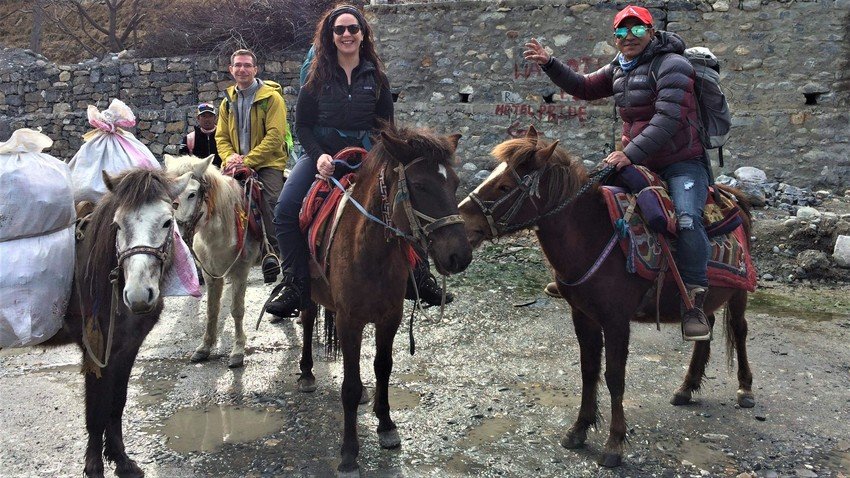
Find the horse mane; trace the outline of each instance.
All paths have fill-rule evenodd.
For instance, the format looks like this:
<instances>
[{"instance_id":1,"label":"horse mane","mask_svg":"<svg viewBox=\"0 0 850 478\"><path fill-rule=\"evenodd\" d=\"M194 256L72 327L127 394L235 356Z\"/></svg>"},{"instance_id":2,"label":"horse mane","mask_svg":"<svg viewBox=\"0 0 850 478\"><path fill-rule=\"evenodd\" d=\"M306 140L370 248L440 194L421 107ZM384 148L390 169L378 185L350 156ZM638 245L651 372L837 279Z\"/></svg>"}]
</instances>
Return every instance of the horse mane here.
<instances>
[{"instance_id":1,"label":"horse mane","mask_svg":"<svg viewBox=\"0 0 850 478\"><path fill-rule=\"evenodd\" d=\"M588 178L586 169L579 159L558 145L548 160L544 170L548 172L548 194L544 197L549 198L547 207L551 207L576 194ZM499 162L505 163L517 172L523 164L532 159L536 151L544 149L552 145L552 141L539 137L536 141L532 138L524 137L509 140L501 143L492 150L491 155Z\"/></svg>"},{"instance_id":2,"label":"horse mane","mask_svg":"<svg viewBox=\"0 0 850 478\"><path fill-rule=\"evenodd\" d=\"M109 274L117 265L116 240L117 228L114 222L114 216L119 209L137 209L143 205L162 198L169 198L168 180L163 170L133 169L112 178L113 190L106 193L97 204L93 212L82 243L84 255L82 275L77 278L90 294L82 294L92 298L93 304L86 304L98 308L98 312L108 311L112 286L109 280ZM123 282L123 276L118 279ZM90 309L90 313L97 312Z\"/></svg>"},{"instance_id":3,"label":"horse mane","mask_svg":"<svg viewBox=\"0 0 850 478\"><path fill-rule=\"evenodd\" d=\"M447 139L428 130L419 128L401 127L382 121L380 132L406 144L412 151L413 156L405 159L412 160L418 157L423 157L436 161L438 165L452 166L454 148ZM388 150L378 135L376 143L366 156L358 173L357 190L362 191L372 191L376 184L382 169L388 164L399 161ZM393 170L387 170L385 179L389 188L397 176ZM369 203L374 197L369 197L364 204L368 209Z\"/></svg>"}]
</instances>

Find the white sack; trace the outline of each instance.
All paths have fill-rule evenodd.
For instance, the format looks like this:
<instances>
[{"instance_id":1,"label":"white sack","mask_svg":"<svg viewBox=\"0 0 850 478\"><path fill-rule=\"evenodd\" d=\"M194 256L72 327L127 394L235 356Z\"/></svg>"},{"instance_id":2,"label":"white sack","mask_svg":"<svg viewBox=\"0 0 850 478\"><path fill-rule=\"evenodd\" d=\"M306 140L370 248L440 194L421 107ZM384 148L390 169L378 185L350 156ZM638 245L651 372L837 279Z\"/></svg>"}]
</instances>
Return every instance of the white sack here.
<instances>
[{"instance_id":1,"label":"white sack","mask_svg":"<svg viewBox=\"0 0 850 478\"><path fill-rule=\"evenodd\" d=\"M75 215L69 166L63 162L40 151L52 145L50 138L34 130L22 129L14 132L9 141L0 144L0 348L32 345L45 341L61 328L71 289L74 266L74 223Z\"/></svg>"},{"instance_id":2,"label":"white sack","mask_svg":"<svg viewBox=\"0 0 850 478\"><path fill-rule=\"evenodd\" d=\"M137 167L159 169L161 166L147 147L135 138L133 134L123 129L136 125L135 116L127 105L114 98L108 109L101 112L93 105L89 106L87 112L89 122L95 129L83 135L85 142L69 163L76 202L87 200L95 203L108 191L103 181L101 171L105 171L112 177L128 169Z\"/></svg>"}]
</instances>

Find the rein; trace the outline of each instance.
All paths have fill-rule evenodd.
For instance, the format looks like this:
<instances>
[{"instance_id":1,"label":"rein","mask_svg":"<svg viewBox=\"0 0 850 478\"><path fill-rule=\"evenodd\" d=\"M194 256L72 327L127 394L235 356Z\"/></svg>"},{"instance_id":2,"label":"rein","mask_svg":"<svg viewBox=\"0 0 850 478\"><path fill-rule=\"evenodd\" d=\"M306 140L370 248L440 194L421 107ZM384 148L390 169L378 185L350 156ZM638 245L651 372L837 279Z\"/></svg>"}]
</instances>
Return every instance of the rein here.
<instances>
[{"instance_id":1,"label":"rein","mask_svg":"<svg viewBox=\"0 0 850 478\"><path fill-rule=\"evenodd\" d=\"M539 184L543 175L549 168L539 169L522 177L512 168L508 169L517 183L516 187L497 200L493 201L484 201L473 191L468 196L482 211L490 226L492 237L496 237L530 227L544 219L560 212L567 206L590 189L593 185L601 182L615 170L614 165L596 170L588 174L589 180L573 195L562 201L558 206L527 221L519 224L510 224L511 220L518 214L525 199L535 196L539 198ZM496 209L518 192L518 196L504 215L496 221L493 215Z\"/></svg>"}]
</instances>

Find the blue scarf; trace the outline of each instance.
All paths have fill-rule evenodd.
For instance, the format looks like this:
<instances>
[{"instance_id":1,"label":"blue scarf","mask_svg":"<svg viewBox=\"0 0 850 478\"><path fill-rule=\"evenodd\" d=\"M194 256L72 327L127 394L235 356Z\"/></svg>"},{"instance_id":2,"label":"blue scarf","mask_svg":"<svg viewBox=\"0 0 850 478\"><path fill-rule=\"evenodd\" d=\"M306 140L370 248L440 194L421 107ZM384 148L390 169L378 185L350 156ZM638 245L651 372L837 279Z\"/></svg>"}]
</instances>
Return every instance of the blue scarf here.
<instances>
[{"instance_id":1,"label":"blue scarf","mask_svg":"<svg viewBox=\"0 0 850 478\"><path fill-rule=\"evenodd\" d=\"M622 53L617 54L617 59L621 67L624 72L628 72L635 67L640 56L638 56L629 61L625 60L625 59Z\"/></svg>"}]
</instances>

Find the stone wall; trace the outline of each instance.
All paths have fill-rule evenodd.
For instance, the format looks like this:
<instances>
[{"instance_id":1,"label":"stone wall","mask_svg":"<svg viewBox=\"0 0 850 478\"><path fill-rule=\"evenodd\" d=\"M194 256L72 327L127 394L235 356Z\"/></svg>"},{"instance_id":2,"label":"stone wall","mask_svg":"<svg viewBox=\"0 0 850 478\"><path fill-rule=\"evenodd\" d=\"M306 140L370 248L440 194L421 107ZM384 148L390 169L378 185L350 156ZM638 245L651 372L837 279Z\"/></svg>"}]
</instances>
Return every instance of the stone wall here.
<instances>
[{"instance_id":1,"label":"stone wall","mask_svg":"<svg viewBox=\"0 0 850 478\"><path fill-rule=\"evenodd\" d=\"M379 36L379 49L399 98L396 104L396 120L464 134L459 151L463 165L461 175L471 183L486 173L489 149L502 140L524 133L530 123L586 160L598 161L610 150L612 139L612 101L585 102L559 92L537 66L522 60L523 44L534 35L556 55L583 73L592 71L614 58L610 21L620 5L602 1L539 1L509 0L498 2L464 1L410 5L372 5L369 10ZM658 27L679 33L689 45L706 45L722 59L722 82L734 116L732 136L724 150L726 172L745 164L760 167L773 179L787 179L796 184L836 188L850 186L850 75L847 70L850 47L846 33L850 24L850 1L713 0L709 3L677 1L643 3L652 11Z\"/></svg>"},{"instance_id":2,"label":"stone wall","mask_svg":"<svg viewBox=\"0 0 850 478\"><path fill-rule=\"evenodd\" d=\"M138 59L111 56L101 61L93 60L71 65L57 65L19 50L0 50L0 141L7 139L11 132L22 127L39 128L55 141L48 153L69 161L82 143L82 134L91 129L87 122L86 111L89 104L104 110L115 97L129 105L137 116L137 125L132 131L159 158L163 152L176 153L182 137L195 122L196 107L199 102L213 102L218 108L224 89L234 83L227 70L228 59L206 58L172 58ZM261 63L260 78L273 80L285 87L285 98L291 113L296 102L297 77L302 59L277 59ZM290 114L288 120L294 120L294 115Z\"/></svg>"},{"instance_id":3,"label":"stone wall","mask_svg":"<svg viewBox=\"0 0 850 478\"><path fill-rule=\"evenodd\" d=\"M592 71L614 58L610 22L619 5L608 2L502 0L372 5L367 8L396 96L397 121L431 127L439 131L464 133L459 152L464 190L477 183L490 167L489 150L501 141L524 133L530 123L586 160L598 161L612 148L612 102L605 100L590 102L577 100L557 90L537 66L522 60L523 44L533 35L552 48L554 54L582 72ZM722 81L734 115L733 135L725 149L726 165L717 175L747 164L764 169L770 180L788 180L796 185L837 189L850 187L850 75L847 71L850 48L846 31L850 28L850 0L799 1L741 0L675 1L648 3L659 27L681 34L690 45L707 45L722 59ZM200 101L216 101L231 80L222 61L209 58L136 59L114 57L72 65L56 65L15 50L0 50L0 141L19 127L40 127L57 142L49 153L68 160L81 145L81 135L89 129L84 112L89 103L104 109L115 96L131 106L140 120L134 133L158 156L174 150L194 119L194 106ZM283 83L291 121L302 51L290 57L266 62L258 76Z\"/></svg>"}]
</instances>

